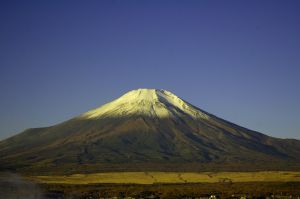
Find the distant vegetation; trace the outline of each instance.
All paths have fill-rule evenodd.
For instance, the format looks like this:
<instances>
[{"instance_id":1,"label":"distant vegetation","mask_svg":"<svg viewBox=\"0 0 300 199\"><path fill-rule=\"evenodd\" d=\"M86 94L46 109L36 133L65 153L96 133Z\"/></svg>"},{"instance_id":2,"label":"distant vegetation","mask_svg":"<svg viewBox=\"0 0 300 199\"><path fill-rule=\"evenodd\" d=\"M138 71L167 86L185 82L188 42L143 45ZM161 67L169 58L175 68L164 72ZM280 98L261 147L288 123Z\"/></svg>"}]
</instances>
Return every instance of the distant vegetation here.
<instances>
[{"instance_id":1,"label":"distant vegetation","mask_svg":"<svg viewBox=\"0 0 300 199\"><path fill-rule=\"evenodd\" d=\"M62 184L42 184L41 187L45 194L46 198L54 199L59 198L74 199L85 198L92 199L107 198L122 199L126 198L130 199L145 198L160 199L158 198L173 199L189 199L196 198L200 199L219 198L232 198L236 199L249 198L290 199L299 199L300 195L300 182L252 182L230 183L202 183L170 184L153 184L149 185L133 184L96 184L84 185Z\"/></svg>"}]
</instances>

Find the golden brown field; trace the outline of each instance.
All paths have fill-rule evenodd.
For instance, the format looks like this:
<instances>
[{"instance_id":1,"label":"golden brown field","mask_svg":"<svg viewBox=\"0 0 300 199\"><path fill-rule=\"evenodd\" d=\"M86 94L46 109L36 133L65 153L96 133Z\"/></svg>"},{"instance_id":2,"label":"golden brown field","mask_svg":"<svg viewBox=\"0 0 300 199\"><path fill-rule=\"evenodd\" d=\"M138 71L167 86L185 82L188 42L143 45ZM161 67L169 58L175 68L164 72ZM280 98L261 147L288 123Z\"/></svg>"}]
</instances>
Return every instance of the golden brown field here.
<instances>
[{"instance_id":1,"label":"golden brown field","mask_svg":"<svg viewBox=\"0 0 300 199\"><path fill-rule=\"evenodd\" d=\"M237 182L300 182L300 172L278 171L263 171L259 172L110 172L104 173L82 174L78 174L58 176L30 176L29 178L40 183L61 184L105 184L109 183L122 184L144 184L167 183L215 183L220 182L224 183Z\"/></svg>"}]
</instances>

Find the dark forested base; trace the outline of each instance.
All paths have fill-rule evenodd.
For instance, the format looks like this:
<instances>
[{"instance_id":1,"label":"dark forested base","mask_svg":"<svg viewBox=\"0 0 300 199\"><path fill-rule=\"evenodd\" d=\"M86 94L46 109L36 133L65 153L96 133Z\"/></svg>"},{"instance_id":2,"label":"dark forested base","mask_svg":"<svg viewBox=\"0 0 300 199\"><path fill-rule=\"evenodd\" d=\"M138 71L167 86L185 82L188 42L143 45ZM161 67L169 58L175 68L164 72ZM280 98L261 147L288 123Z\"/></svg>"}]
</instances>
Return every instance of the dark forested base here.
<instances>
[{"instance_id":1,"label":"dark forested base","mask_svg":"<svg viewBox=\"0 0 300 199\"><path fill-rule=\"evenodd\" d=\"M85 173L118 172L142 172L149 171L172 172L234 172L269 171L300 171L300 163L296 162L289 162L272 161L268 162L254 162L246 164L246 163L231 162L209 163L198 163L194 162L188 163L123 163L115 164L117 163L93 164L86 164L76 165L72 164L56 165L42 165L44 166L36 165L26 166L17 168L13 165L5 167L2 165L0 165L0 171L5 172L19 173L26 175L65 175Z\"/></svg>"}]
</instances>

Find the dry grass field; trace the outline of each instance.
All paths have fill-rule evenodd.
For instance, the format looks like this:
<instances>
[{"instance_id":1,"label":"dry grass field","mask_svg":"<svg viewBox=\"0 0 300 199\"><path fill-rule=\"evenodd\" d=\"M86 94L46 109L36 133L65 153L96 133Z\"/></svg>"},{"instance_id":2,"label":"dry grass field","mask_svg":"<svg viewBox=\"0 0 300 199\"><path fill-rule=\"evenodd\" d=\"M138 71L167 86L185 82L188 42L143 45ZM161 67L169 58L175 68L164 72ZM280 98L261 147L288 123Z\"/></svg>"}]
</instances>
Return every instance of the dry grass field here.
<instances>
[{"instance_id":1,"label":"dry grass field","mask_svg":"<svg viewBox=\"0 0 300 199\"><path fill-rule=\"evenodd\" d=\"M191 172L113 172L105 173L83 174L77 174L61 176L30 176L29 178L39 183L62 184L131 184L140 184L173 183L215 183L222 182L220 183L253 182L300 182L300 172L272 171L262 171L260 172Z\"/></svg>"}]
</instances>

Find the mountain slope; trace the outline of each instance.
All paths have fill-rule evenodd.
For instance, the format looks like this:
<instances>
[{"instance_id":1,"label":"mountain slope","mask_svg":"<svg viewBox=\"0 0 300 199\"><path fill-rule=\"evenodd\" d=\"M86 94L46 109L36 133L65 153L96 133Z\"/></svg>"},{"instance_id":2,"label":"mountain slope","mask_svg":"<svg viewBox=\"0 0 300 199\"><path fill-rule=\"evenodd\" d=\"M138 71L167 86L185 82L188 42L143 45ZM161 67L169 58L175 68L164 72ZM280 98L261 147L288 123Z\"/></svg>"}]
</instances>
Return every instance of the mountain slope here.
<instances>
[{"instance_id":1,"label":"mountain slope","mask_svg":"<svg viewBox=\"0 0 300 199\"><path fill-rule=\"evenodd\" d=\"M88 170L113 170L128 169L133 170L137 169L162 170L174 169L191 170L197 169L206 165L217 169L243 166L250 169L284 169L290 165L297 165L300 161L300 140L288 140L273 138L257 132L249 130L214 116L186 102L170 92L164 90L148 89L137 89L129 92L117 99L100 107L80 115L72 119L57 125L45 128L30 129L20 134L0 142L0 170L42 171L59 171L67 172L71 169L75 172L83 169Z\"/></svg>"}]
</instances>

